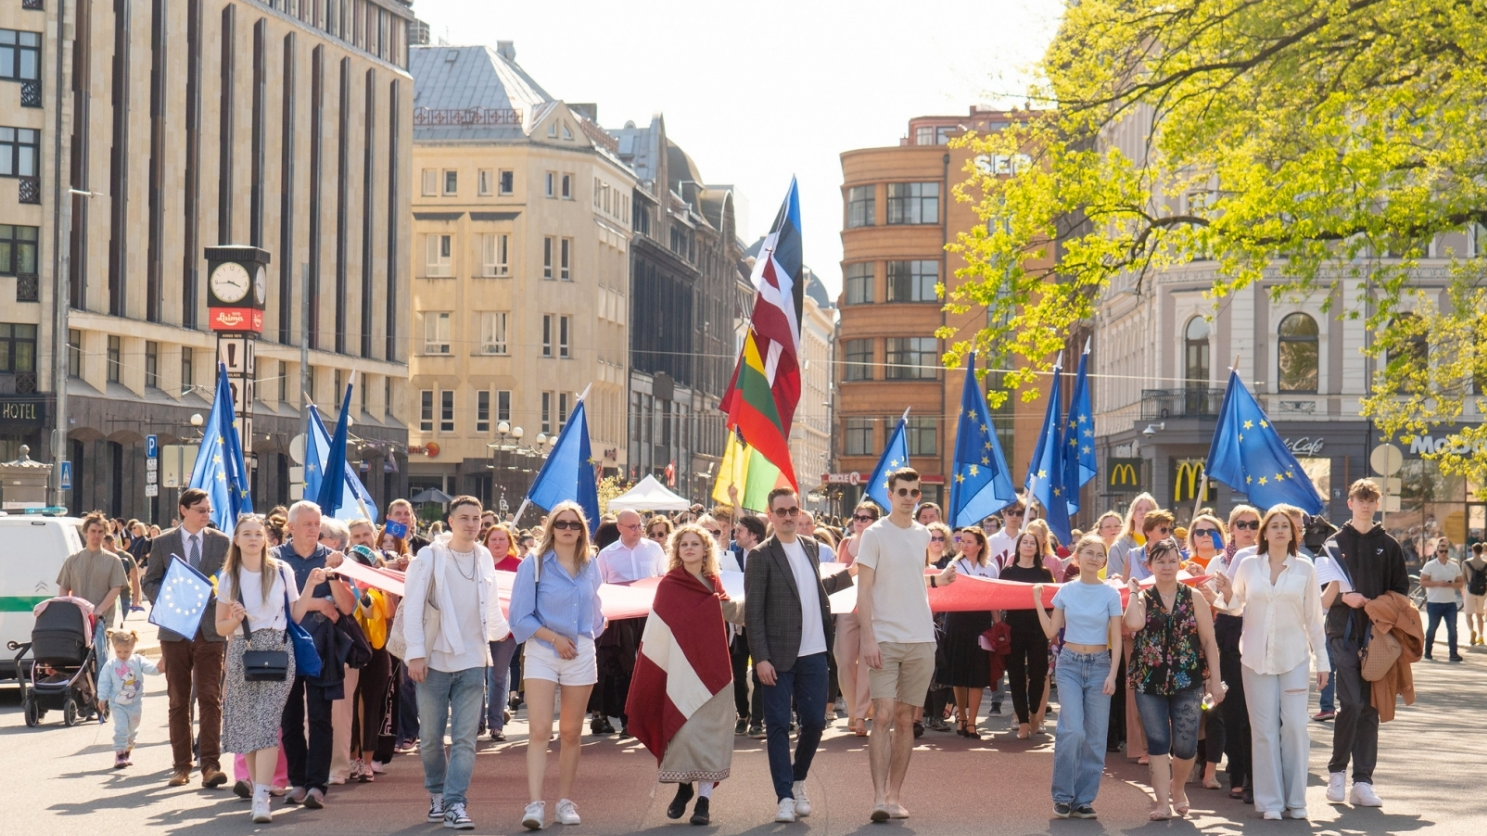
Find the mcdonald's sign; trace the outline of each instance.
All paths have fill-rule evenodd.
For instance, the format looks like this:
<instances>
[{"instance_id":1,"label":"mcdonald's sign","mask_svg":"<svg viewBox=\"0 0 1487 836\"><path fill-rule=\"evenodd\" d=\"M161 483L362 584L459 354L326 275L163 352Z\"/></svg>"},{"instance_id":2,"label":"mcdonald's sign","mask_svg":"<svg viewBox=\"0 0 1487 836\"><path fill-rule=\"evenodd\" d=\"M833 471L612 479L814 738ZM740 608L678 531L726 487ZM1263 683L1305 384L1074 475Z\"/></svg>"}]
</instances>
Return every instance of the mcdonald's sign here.
<instances>
[{"instance_id":1,"label":"mcdonald's sign","mask_svg":"<svg viewBox=\"0 0 1487 836\"><path fill-rule=\"evenodd\" d=\"M1173 494L1172 498L1174 503L1190 502L1197 498L1200 486L1204 486L1204 495L1201 501L1206 502L1213 501L1214 484L1203 482L1205 462L1200 459L1173 459L1172 463L1173 469Z\"/></svg>"},{"instance_id":2,"label":"mcdonald's sign","mask_svg":"<svg viewBox=\"0 0 1487 836\"><path fill-rule=\"evenodd\" d=\"M1135 492L1141 490L1141 476L1143 464L1143 458L1115 458L1107 458L1107 488L1112 491Z\"/></svg>"}]
</instances>

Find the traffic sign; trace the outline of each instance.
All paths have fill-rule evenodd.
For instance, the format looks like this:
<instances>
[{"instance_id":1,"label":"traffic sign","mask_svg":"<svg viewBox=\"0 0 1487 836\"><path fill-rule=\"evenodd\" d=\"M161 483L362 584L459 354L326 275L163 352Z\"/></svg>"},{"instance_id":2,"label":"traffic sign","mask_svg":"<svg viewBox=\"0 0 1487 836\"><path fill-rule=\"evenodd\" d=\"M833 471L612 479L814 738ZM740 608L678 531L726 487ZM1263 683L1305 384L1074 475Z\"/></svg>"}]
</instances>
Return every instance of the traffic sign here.
<instances>
[{"instance_id":1,"label":"traffic sign","mask_svg":"<svg viewBox=\"0 0 1487 836\"><path fill-rule=\"evenodd\" d=\"M158 472L158 459L154 458L151 458L146 460L146 472L152 476Z\"/></svg>"},{"instance_id":2,"label":"traffic sign","mask_svg":"<svg viewBox=\"0 0 1487 836\"><path fill-rule=\"evenodd\" d=\"M61 464L61 490L72 490L72 463L69 461L63 461Z\"/></svg>"},{"instance_id":3,"label":"traffic sign","mask_svg":"<svg viewBox=\"0 0 1487 836\"><path fill-rule=\"evenodd\" d=\"M1375 473L1384 476L1393 476L1402 468L1403 458L1401 450L1393 444L1384 443L1377 446L1370 452L1370 464Z\"/></svg>"},{"instance_id":4,"label":"traffic sign","mask_svg":"<svg viewBox=\"0 0 1487 836\"><path fill-rule=\"evenodd\" d=\"M158 439L156 435L152 434L145 437L146 453L147 460L154 460L158 458Z\"/></svg>"},{"instance_id":5,"label":"traffic sign","mask_svg":"<svg viewBox=\"0 0 1487 836\"><path fill-rule=\"evenodd\" d=\"M158 484L152 482L145 485L145 498L151 498L158 497Z\"/></svg>"}]
</instances>

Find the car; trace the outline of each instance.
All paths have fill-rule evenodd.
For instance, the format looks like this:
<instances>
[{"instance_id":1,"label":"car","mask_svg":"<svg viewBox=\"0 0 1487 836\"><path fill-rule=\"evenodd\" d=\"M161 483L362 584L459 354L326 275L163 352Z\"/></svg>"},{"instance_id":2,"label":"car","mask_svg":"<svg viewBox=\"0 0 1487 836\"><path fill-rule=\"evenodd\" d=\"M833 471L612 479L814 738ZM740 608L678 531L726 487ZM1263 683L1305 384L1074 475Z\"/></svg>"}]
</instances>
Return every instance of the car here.
<instances>
[{"instance_id":1,"label":"car","mask_svg":"<svg viewBox=\"0 0 1487 836\"><path fill-rule=\"evenodd\" d=\"M81 520L73 517L16 516L0 516L0 616L0 681L16 678L15 645L30 642L35 619L31 612L37 604L58 594L56 580L66 559L83 548L79 527Z\"/></svg>"}]
</instances>

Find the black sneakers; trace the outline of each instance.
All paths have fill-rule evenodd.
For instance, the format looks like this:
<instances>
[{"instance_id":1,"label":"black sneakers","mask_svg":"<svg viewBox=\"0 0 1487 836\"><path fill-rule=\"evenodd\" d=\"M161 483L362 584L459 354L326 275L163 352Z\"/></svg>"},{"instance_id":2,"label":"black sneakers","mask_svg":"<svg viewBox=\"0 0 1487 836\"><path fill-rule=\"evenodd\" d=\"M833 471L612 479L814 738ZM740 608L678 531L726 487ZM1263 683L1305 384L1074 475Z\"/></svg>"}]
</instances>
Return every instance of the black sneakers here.
<instances>
[{"instance_id":1,"label":"black sneakers","mask_svg":"<svg viewBox=\"0 0 1487 836\"><path fill-rule=\"evenodd\" d=\"M1065 819L1069 819L1072 813L1072 808L1070 804L1063 802L1056 802L1054 805L1054 813L1058 818Z\"/></svg>"},{"instance_id":2,"label":"black sneakers","mask_svg":"<svg viewBox=\"0 0 1487 836\"><path fill-rule=\"evenodd\" d=\"M1082 804L1074 808L1072 815L1074 818L1085 819L1093 819L1097 818L1096 812L1090 804Z\"/></svg>"}]
</instances>

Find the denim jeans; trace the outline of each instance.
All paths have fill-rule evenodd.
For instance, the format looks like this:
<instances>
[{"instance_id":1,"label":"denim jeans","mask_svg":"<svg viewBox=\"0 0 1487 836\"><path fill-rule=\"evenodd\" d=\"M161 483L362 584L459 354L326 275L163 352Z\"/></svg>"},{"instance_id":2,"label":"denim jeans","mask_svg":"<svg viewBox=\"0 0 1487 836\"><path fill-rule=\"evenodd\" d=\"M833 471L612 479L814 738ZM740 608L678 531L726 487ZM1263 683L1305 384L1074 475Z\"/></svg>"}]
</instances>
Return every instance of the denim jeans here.
<instances>
[{"instance_id":1,"label":"denim jeans","mask_svg":"<svg viewBox=\"0 0 1487 836\"><path fill-rule=\"evenodd\" d=\"M1075 806L1093 803L1098 791L1105 760L1105 749L1111 697L1103 693L1104 682L1110 674L1111 658L1109 651L1090 654L1078 653L1066 648L1060 652L1055 673L1060 704L1056 730L1052 787L1053 800Z\"/></svg>"},{"instance_id":2,"label":"denim jeans","mask_svg":"<svg viewBox=\"0 0 1487 836\"><path fill-rule=\"evenodd\" d=\"M1196 754L1203 685L1195 685L1167 696L1136 692L1136 701L1147 739L1147 752L1152 756L1171 754L1174 759L1191 760Z\"/></svg>"},{"instance_id":3,"label":"denim jeans","mask_svg":"<svg viewBox=\"0 0 1487 836\"><path fill-rule=\"evenodd\" d=\"M1441 603L1427 602L1428 626L1425 639L1424 653L1427 657L1432 655L1435 637L1440 624L1443 619L1447 626L1449 657L1458 657L1457 626L1457 604L1453 601Z\"/></svg>"},{"instance_id":4,"label":"denim jeans","mask_svg":"<svg viewBox=\"0 0 1487 836\"><path fill-rule=\"evenodd\" d=\"M465 803L475 761L475 745L485 684L485 667L477 667L454 672L444 672L429 668L425 680L418 684L417 695L420 729L420 753L425 776L425 788L430 795L441 795L446 806L457 803ZM446 724L451 740L447 762L444 749Z\"/></svg>"},{"instance_id":5,"label":"denim jeans","mask_svg":"<svg viewBox=\"0 0 1487 836\"><path fill-rule=\"evenodd\" d=\"M504 725L504 714L508 705L511 679L511 662L518 647L514 637L509 636L501 641L489 642L489 646L492 662L486 669L486 717L487 727L493 732L503 731Z\"/></svg>"},{"instance_id":6,"label":"denim jeans","mask_svg":"<svg viewBox=\"0 0 1487 836\"><path fill-rule=\"evenodd\" d=\"M777 800L793 798L792 782L805 780L824 729L824 715L828 684L827 654L823 652L798 658L792 670L786 672L776 671L776 686L763 685L764 707L769 765ZM789 749L789 729L792 701L799 717L799 730L793 765Z\"/></svg>"}]
</instances>

